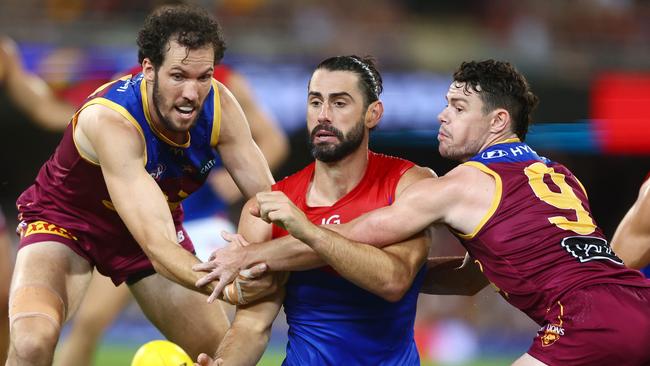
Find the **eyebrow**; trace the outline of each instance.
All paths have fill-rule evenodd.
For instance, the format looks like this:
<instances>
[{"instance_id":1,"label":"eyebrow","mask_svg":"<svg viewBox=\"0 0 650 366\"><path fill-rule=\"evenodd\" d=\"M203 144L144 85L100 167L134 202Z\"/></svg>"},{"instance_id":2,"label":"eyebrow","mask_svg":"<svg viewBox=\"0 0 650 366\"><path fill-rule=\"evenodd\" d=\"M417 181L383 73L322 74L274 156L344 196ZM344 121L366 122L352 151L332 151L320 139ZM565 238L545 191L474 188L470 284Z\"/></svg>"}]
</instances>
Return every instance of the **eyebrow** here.
<instances>
[{"instance_id":1,"label":"eyebrow","mask_svg":"<svg viewBox=\"0 0 650 366\"><path fill-rule=\"evenodd\" d=\"M453 97L450 99L446 98L450 103L455 102L461 102L468 103L468 99L467 98L457 97Z\"/></svg>"},{"instance_id":2,"label":"eyebrow","mask_svg":"<svg viewBox=\"0 0 650 366\"><path fill-rule=\"evenodd\" d=\"M179 71L183 73L187 73L187 70L177 65L175 65L170 67L170 71ZM215 71L214 70L214 66L211 66L201 72L200 74L204 74Z\"/></svg>"},{"instance_id":3,"label":"eyebrow","mask_svg":"<svg viewBox=\"0 0 650 366\"><path fill-rule=\"evenodd\" d=\"M328 98L333 99L339 97L347 97L353 100L355 99L349 93L345 92L335 92L337 93L332 93L328 94ZM308 94L310 97L313 96L322 98L323 97L322 93L315 91L310 91Z\"/></svg>"}]
</instances>

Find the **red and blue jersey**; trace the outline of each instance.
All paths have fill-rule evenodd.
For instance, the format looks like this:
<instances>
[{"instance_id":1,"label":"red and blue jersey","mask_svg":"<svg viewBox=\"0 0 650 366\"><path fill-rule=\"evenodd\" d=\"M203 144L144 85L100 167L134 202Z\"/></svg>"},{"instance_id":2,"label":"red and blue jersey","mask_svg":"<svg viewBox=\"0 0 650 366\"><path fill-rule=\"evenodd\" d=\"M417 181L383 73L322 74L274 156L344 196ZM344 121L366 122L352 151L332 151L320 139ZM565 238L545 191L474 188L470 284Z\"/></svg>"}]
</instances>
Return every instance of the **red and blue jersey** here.
<instances>
[{"instance_id":1,"label":"red and blue jersey","mask_svg":"<svg viewBox=\"0 0 650 366\"><path fill-rule=\"evenodd\" d=\"M283 365L420 365L419 358L413 336L413 328L418 294L425 270L420 270L411 288L400 301L392 303L360 288L339 275L330 266L316 269L292 272L288 282L284 308L289 326L286 358ZM337 224L347 222L371 210L391 204L394 200L396 187L402 175L414 165L409 161L370 152L368 165L364 176L355 188L331 206L323 207L307 206L306 195L314 174L315 163L311 164L304 169L274 185L274 190L282 191L316 224ZM273 238L287 235L285 231L274 225Z\"/></svg>"},{"instance_id":2,"label":"red and blue jersey","mask_svg":"<svg viewBox=\"0 0 650 366\"><path fill-rule=\"evenodd\" d=\"M475 167L494 178L496 189L491 208L473 232L467 235L457 234L470 254L478 263L486 276L499 291L506 300L539 323L543 322L547 309L564 294L568 291L595 284L611 283L635 286L649 286L638 271L627 269L609 246L608 242L592 217L585 189L576 177L565 167L540 156L527 145L515 139L490 146L463 164Z\"/></svg>"}]
</instances>

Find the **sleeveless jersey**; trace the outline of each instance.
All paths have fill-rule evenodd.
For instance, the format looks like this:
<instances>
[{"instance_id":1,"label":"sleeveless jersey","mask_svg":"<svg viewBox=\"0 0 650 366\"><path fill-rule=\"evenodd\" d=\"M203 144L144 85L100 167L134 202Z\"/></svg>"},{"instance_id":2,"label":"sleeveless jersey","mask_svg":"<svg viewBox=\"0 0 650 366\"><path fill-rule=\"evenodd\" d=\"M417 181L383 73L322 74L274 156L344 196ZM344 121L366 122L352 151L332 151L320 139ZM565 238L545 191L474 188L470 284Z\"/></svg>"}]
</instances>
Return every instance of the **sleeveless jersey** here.
<instances>
[{"instance_id":1,"label":"sleeveless jersey","mask_svg":"<svg viewBox=\"0 0 650 366\"><path fill-rule=\"evenodd\" d=\"M182 203L185 215L185 221L193 220L212 216L221 213L225 213L228 208L228 204L219 196L208 183L202 186ZM229 79L232 73L232 69L225 65L217 65L214 70L213 77L228 87ZM224 165L217 154L213 169L218 169Z\"/></svg>"},{"instance_id":2,"label":"sleeveless jersey","mask_svg":"<svg viewBox=\"0 0 650 366\"><path fill-rule=\"evenodd\" d=\"M590 285L608 283L647 287L648 283L638 271L627 269L611 249L601 230L592 218L585 189L575 176L564 166L539 156L527 145L514 139L488 147L464 164L475 167L492 176L496 183L496 191L491 208L474 232L467 235L457 234L472 257L476 259L485 275L507 301L541 324L548 308L566 292Z\"/></svg>"},{"instance_id":3,"label":"sleeveless jersey","mask_svg":"<svg viewBox=\"0 0 650 366\"><path fill-rule=\"evenodd\" d=\"M119 113L137 128L146 146L144 168L156 181L166 197L176 224L182 221L181 201L202 185L215 161L216 153L213 148L218 140L221 114L218 90L215 81L205 101L195 125L190 129L188 141L184 144L176 144L162 135L151 122L146 95L146 83L141 73L132 77L128 76L99 88L74 116L55 152L40 170L34 184L18 197L17 204L21 217L27 217L31 220L42 220L65 228L73 234L82 237L87 232L93 232L99 236L103 233L110 237L121 234L129 244L113 243L116 247L111 255L118 261L122 253L125 259L134 252L140 250L112 205L99 165L81 155L73 139L73 132L80 111L91 105L100 104ZM120 244L130 247L120 249Z\"/></svg>"},{"instance_id":4,"label":"sleeveless jersey","mask_svg":"<svg viewBox=\"0 0 650 366\"><path fill-rule=\"evenodd\" d=\"M391 303L358 287L337 274L330 266L312 270L292 272L286 287L287 291L284 303L284 308L289 326L286 358L283 365L419 365L419 358L414 340L413 329L417 298L424 272L421 268L410 289L400 301ZM315 224L337 224L347 222L371 210L389 205L393 202L397 185L402 175L415 164L408 161L369 152L369 161L365 175L356 187L330 207L309 207L306 202L307 191L313 177L315 164L311 164L304 169L274 185L273 189L284 192ZM287 232L273 225L273 238L284 236Z\"/></svg>"},{"instance_id":5,"label":"sleeveless jersey","mask_svg":"<svg viewBox=\"0 0 650 366\"><path fill-rule=\"evenodd\" d=\"M207 217L226 211L229 206L214 191L210 185L206 184L201 187L182 203L185 215L185 221ZM78 106L82 105L84 100L95 90L106 81L87 80L65 90L61 95L68 102L73 105ZM214 67L213 77L217 80L227 86L233 70L228 66L220 64ZM140 73L142 69L142 65L136 65L122 74L125 75L136 75ZM214 170L223 165L219 156L216 156Z\"/></svg>"}]
</instances>

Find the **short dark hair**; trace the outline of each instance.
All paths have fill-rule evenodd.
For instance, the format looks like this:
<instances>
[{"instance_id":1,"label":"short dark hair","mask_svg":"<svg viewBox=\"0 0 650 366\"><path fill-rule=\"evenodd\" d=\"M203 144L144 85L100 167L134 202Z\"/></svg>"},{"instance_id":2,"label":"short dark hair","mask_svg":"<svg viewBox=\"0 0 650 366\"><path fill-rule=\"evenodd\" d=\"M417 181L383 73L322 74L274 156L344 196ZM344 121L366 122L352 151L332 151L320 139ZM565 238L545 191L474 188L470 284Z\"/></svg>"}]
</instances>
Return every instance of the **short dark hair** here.
<instances>
[{"instance_id":1,"label":"short dark hair","mask_svg":"<svg viewBox=\"0 0 650 366\"><path fill-rule=\"evenodd\" d=\"M325 59L316 67L316 70L321 69L332 71L350 71L356 73L359 77L359 85L364 95L366 108L373 102L378 100L383 90L382 78L378 70L374 59L371 56L361 57L354 55L336 56Z\"/></svg>"},{"instance_id":2,"label":"short dark hair","mask_svg":"<svg viewBox=\"0 0 650 366\"><path fill-rule=\"evenodd\" d=\"M207 45L212 45L214 50L214 64L218 64L223 57L226 47L221 28L217 21L203 9L195 6L183 5L162 6L147 16L143 27L138 34L137 40L138 48L138 58L140 65L145 58L149 58L156 70L163 64L169 41L173 40L191 50L203 47Z\"/></svg>"},{"instance_id":3,"label":"short dark hair","mask_svg":"<svg viewBox=\"0 0 650 366\"><path fill-rule=\"evenodd\" d=\"M513 131L523 141L528 131L528 127L532 122L532 113L537 106L539 99L531 90L526 78L509 62L490 60L463 62L453 76L455 82L465 83L464 87L466 92L472 91L476 92L484 103L484 114L499 108L504 108L510 113L513 123Z\"/></svg>"}]
</instances>

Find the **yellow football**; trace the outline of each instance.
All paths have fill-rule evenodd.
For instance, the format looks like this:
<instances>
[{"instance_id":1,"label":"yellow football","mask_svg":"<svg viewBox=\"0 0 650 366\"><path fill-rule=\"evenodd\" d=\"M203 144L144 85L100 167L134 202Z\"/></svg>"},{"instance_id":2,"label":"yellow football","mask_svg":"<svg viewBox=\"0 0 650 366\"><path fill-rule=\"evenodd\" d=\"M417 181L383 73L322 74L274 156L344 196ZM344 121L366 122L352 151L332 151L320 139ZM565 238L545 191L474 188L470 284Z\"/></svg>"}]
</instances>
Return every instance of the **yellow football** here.
<instances>
[{"instance_id":1,"label":"yellow football","mask_svg":"<svg viewBox=\"0 0 650 366\"><path fill-rule=\"evenodd\" d=\"M176 344L166 340L154 340L143 345L138 349L131 362L131 366L192 366L194 363L184 350Z\"/></svg>"}]
</instances>

